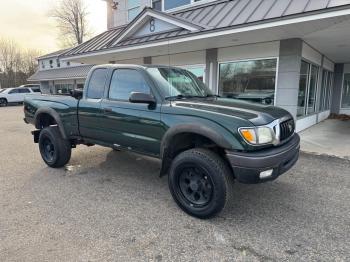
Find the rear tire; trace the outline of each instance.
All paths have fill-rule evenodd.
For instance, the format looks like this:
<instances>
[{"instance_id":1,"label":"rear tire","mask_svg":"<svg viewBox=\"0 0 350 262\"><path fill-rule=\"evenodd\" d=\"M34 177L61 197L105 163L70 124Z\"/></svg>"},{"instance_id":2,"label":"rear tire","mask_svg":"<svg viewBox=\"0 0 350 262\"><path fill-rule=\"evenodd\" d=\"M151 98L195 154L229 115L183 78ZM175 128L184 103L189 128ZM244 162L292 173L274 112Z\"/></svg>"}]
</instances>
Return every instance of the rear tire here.
<instances>
[{"instance_id":1,"label":"rear tire","mask_svg":"<svg viewBox=\"0 0 350 262\"><path fill-rule=\"evenodd\" d=\"M170 169L168 180L171 193L175 201L181 209L190 215L198 218L205 219L213 217L222 211L228 201L232 198L233 184L233 174L224 160L218 154L206 149L191 149L180 154L174 159Z\"/></svg>"},{"instance_id":2,"label":"rear tire","mask_svg":"<svg viewBox=\"0 0 350 262\"><path fill-rule=\"evenodd\" d=\"M0 98L0 107L5 107L9 104L8 103L7 99L3 98Z\"/></svg>"},{"instance_id":3,"label":"rear tire","mask_svg":"<svg viewBox=\"0 0 350 262\"><path fill-rule=\"evenodd\" d=\"M50 167L54 168L58 168L62 167L68 163L71 157L71 145L69 141L64 139L63 138L57 126L53 126L51 127L47 127L43 129L40 133L39 138L39 148L42 158L46 164Z\"/></svg>"}]
</instances>

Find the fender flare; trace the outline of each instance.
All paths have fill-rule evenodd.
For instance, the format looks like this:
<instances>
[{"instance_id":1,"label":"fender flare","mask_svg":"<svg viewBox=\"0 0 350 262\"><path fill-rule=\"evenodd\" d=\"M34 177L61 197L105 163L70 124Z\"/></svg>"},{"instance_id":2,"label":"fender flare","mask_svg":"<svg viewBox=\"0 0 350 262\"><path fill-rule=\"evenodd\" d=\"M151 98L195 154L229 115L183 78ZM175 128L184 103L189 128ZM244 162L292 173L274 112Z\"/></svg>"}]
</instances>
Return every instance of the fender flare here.
<instances>
[{"instance_id":1,"label":"fender flare","mask_svg":"<svg viewBox=\"0 0 350 262\"><path fill-rule=\"evenodd\" d=\"M41 128L39 124L40 115L45 114L47 114L51 116L55 121L56 122L63 139L68 139L63 124L59 115L54 109L46 107L42 107L44 108L39 108L36 112L34 116L34 120L35 126L38 130L39 129Z\"/></svg>"},{"instance_id":2,"label":"fender flare","mask_svg":"<svg viewBox=\"0 0 350 262\"><path fill-rule=\"evenodd\" d=\"M206 137L211 140L219 146L225 149L230 149L232 146L222 135L210 128L206 126L198 124L182 124L174 126L168 129L163 137L161 144L160 152L160 156L162 160L163 159L164 153L168 147L170 143L172 138L176 135L183 133L188 133L197 134Z\"/></svg>"}]
</instances>

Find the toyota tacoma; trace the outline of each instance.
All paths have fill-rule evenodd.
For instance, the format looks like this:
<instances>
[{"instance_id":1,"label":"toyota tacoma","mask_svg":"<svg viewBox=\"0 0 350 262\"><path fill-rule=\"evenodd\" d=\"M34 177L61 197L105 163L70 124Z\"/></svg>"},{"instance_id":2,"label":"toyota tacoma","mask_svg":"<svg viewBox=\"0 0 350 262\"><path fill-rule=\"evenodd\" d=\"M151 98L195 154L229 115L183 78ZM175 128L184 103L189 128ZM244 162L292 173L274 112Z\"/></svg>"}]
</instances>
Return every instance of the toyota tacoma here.
<instances>
[{"instance_id":1,"label":"toyota tacoma","mask_svg":"<svg viewBox=\"0 0 350 262\"><path fill-rule=\"evenodd\" d=\"M212 217L221 211L232 195L233 181L255 184L273 180L290 169L298 160L300 144L300 139L295 130L295 122L291 114L283 109L269 105L260 105L234 99L222 98L214 94L189 71L179 68L163 66L111 65L99 65L90 70L83 90L72 90L71 96L33 95L26 97L24 104L25 122L33 124L36 128L32 133L43 160L51 168L61 168L69 162L72 148L80 144L91 146L98 145L112 148L118 151L130 151L161 159L160 176L168 175L168 182L171 194L178 206L190 215L203 219Z\"/></svg>"}]
</instances>

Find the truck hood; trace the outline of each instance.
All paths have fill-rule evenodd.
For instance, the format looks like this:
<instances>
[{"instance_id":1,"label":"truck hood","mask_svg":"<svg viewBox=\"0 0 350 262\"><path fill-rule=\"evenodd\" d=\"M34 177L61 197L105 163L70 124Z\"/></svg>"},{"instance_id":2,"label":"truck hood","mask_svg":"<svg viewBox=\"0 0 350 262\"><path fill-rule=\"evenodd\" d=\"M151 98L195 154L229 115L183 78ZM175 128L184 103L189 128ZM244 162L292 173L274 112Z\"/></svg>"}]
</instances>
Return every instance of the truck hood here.
<instances>
[{"instance_id":1,"label":"truck hood","mask_svg":"<svg viewBox=\"0 0 350 262\"><path fill-rule=\"evenodd\" d=\"M216 98L210 98L206 99L189 99L185 100L177 101L172 104L173 106L205 111L209 113L214 113L239 118L250 121L252 124L257 126L269 124L275 120L285 117L293 118L286 110L273 106L262 105L260 104L247 102L236 99Z\"/></svg>"}]
</instances>

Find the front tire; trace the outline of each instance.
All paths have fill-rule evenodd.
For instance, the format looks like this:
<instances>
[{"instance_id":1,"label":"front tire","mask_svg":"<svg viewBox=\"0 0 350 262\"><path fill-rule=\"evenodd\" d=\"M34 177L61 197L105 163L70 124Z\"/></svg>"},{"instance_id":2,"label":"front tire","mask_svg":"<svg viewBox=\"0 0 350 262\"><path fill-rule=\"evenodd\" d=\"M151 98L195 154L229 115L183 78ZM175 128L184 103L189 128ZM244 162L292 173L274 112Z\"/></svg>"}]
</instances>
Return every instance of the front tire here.
<instances>
[{"instance_id":1,"label":"front tire","mask_svg":"<svg viewBox=\"0 0 350 262\"><path fill-rule=\"evenodd\" d=\"M68 163L71 157L71 145L69 141L62 138L61 134L57 126L53 126L51 127L47 127L43 129L40 133L39 140L39 148L42 158L46 164L50 167L54 168L58 168L62 167Z\"/></svg>"},{"instance_id":2,"label":"front tire","mask_svg":"<svg viewBox=\"0 0 350 262\"><path fill-rule=\"evenodd\" d=\"M175 201L181 209L192 216L203 219L211 218L222 211L232 195L233 179L233 175L226 163L218 154L206 149L191 149L180 154L174 159L170 169L168 180L171 193Z\"/></svg>"},{"instance_id":3,"label":"front tire","mask_svg":"<svg viewBox=\"0 0 350 262\"><path fill-rule=\"evenodd\" d=\"M8 105L8 101L4 98L0 98L0 107L6 107Z\"/></svg>"}]
</instances>

